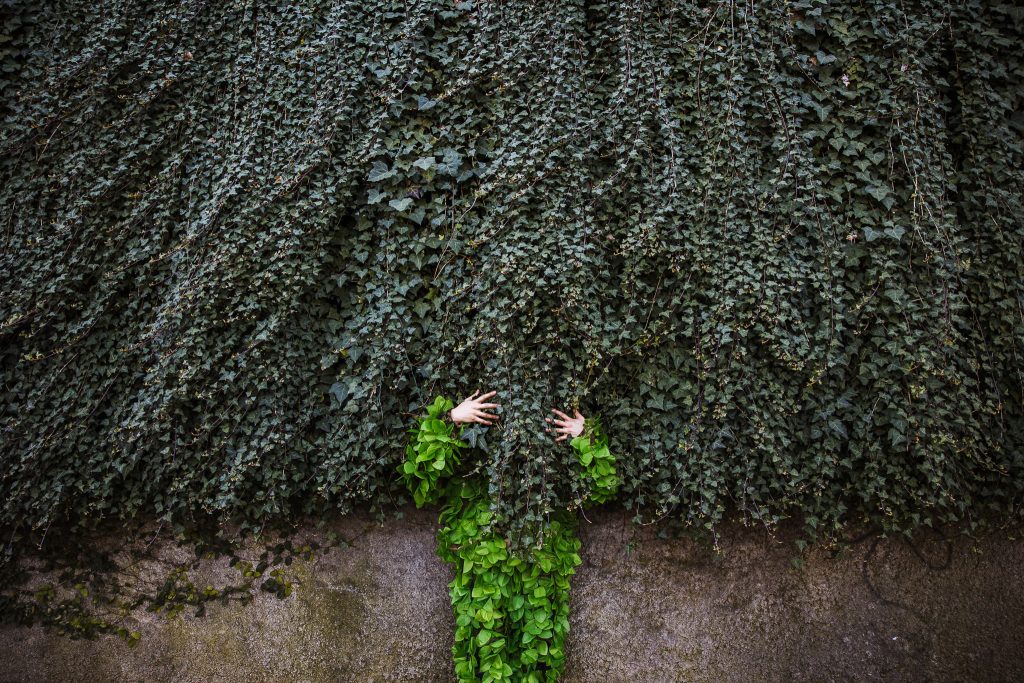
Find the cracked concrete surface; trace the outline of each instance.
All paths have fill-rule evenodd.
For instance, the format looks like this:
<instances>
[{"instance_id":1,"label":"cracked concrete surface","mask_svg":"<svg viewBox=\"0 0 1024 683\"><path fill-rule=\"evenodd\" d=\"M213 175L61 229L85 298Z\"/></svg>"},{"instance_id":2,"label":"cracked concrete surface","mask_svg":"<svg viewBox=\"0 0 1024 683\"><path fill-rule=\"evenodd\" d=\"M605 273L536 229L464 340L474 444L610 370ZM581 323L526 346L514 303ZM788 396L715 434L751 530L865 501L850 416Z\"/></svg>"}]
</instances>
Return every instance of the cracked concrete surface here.
<instances>
[{"instance_id":1,"label":"cracked concrete surface","mask_svg":"<svg viewBox=\"0 0 1024 683\"><path fill-rule=\"evenodd\" d=\"M1024 541L1002 536L945 540L932 533L914 538L867 538L835 558L821 548L810 549L802 569L792 568L793 536L781 531L773 538L762 529L730 523L720 530L721 555L688 538L660 539L652 528L632 526L624 513L608 510L580 523L583 563L573 581L572 618L564 683L756 681L1024 681ZM446 595L451 570L434 555L435 512L408 510L402 520L379 524L359 513L307 533L314 537L332 529L355 543L291 565L296 591L284 601L261 591L250 604L211 605L203 618L186 613L172 619L150 613L133 614L131 625L143 634L135 649L112 637L77 641L34 627L0 626L0 682L243 682L402 681L425 683L453 680L449 656L454 625ZM214 561L197 571L203 580L227 575Z\"/></svg>"}]
</instances>

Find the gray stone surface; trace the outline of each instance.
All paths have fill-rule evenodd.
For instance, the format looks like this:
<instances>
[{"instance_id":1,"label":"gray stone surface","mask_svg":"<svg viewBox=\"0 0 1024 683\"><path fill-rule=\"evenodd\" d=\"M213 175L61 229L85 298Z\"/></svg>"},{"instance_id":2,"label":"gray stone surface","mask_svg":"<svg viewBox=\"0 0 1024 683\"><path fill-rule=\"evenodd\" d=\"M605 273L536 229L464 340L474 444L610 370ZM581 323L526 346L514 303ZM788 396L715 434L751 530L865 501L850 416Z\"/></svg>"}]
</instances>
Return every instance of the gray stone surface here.
<instances>
[{"instance_id":1,"label":"gray stone surface","mask_svg":"<svg viewBox=\"0 0 1024 683\"><path fill-rule=\"evenodd\" d=\"M1024 681L1024 541L1005 536L947 541L936 537L867 539L835 559L824 549L811 549L801 570L792 567L793 545L784 531L773 538L759 528L729 525L720 531L720 554L687 538L659 539L653 529L633 527L623 513L606 512L581 523L584 562L574 579L566 683L728 681ZM362 515L345 516L314 534L332 529L353 541L352 547L321 553L311 561L296 561L289 569L297 584L293 596L283 600L262 592L248 605L211 606L205 617L134 614L129 624L144 634L135 649L117 639L73 640L40 629L9 626L0 629L0 682L199 682L449 681L453 622L446 596L450 569L434 555L435 512L409 510L403 519L381 525ZM224 559L210 561L195 571L196 584L231 579Z\"/></svg>"}]
</instances>

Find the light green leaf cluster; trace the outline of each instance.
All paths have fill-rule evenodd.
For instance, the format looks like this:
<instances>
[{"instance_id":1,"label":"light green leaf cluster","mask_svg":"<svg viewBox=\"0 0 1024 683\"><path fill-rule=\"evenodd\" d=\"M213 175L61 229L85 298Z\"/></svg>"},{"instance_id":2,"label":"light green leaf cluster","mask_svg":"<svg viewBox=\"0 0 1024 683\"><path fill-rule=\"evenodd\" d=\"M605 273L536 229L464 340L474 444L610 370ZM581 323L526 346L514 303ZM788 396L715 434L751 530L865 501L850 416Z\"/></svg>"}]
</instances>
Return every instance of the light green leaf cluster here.
<instances>
[{"instance_id":1,"label":"light green leaf cluster","mask_svg":"<svg viewBox=\"0 0 1024 683\"><path fill-rule=\"evenodd\" d=\"M460 681L478 683L482 682L523 681L554 683L564 667L564 644L568 629L570 579L579 563L580 540L575 536L575 520L568 511L559 511L535 526L538 541L515 552L504 535L484 482L477 475L440 485L442 476L450 476L457 463L451 451L464 446L451 437L452 428L439 418L453 406L451 401L437 396L425 417L417 418L418 426L412 430L402 474L418 505L442 499L443 505L439 518L438 555L456 570L449 592L456 621L453 652L455 670ZM604 497L610 496L615 484L614 463L596 422L588 422L587 438L579 437L573 447L584 449L584 472L596 476L594 487ZM592 436L597 448L588 448Z\"/></svg>"},{"instance_id":2,"label":"light green leaf cluster","mask_svg":"<svg viewBox=\"0 0 1024 683\"><path fill-rule=\"evenodd\" d=\"M442 489L441 483L443 479L450 477L459 463L459 451L469 445L453 436L455 425L445 421L442 417L453 408L453 402L439 395L428 407L427 416L417 419L417 426L409 431L413 436L406 448L406 460L402 463L400 470L406 485L412 493L417 508L437 501Z\"/></svg>"},{"instance_id":3,"label":"light green leaf cluster","mask_svg":"<svg viewBox=\"0 0 1024 683\"><path fill-rule=\"evenodd\" d=\"M570 443L576 452L585 478L590 483L590 493L586 499L590 502L597 504L605 502L614 496L618 489L620 481L615 468L616 459L610 452L607 438L602 432L598 418L589 416L584 423L584 430L582 434L572 439Z\"/></svg>"},{"instance_id":4,"label":"light green leaf cluster","mask_svg":"<svg viewBox=\"0 0 1024 683\"><path fill-rule=\"evenodd\" d=\"M569 630L569 600L570 578L581 561L579 554L580 542L574 532L574 521L564 512L545 526L539 546L527 549L521 558L509 551L505 539L494 530L494 519L485 490L479 483L465 483L445 505L440 516L441 529L438 534L438 554L455 568L456 576L448 586L457 624L453 652L456 673L460 681L489 683L503 681L555 682L564 667L566 637Z\"/></svg>"}]
</instances>

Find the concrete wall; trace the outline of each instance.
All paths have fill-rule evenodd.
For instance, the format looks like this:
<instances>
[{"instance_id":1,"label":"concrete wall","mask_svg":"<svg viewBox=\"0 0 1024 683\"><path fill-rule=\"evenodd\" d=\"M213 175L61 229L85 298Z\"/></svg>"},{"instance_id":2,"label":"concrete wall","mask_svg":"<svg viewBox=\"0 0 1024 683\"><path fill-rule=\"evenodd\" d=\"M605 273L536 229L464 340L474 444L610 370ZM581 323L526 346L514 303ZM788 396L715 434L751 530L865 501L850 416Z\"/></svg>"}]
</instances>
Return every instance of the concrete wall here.
<instances>
[{"instance_id":1,"label":"concrete wall","mask_svg":"<svg viewBox=\"0 0 1024 683\"><path fill-rule=\"evenodd\" d=\"M925 534L911 543L897 538L865 540L837 559L821 548L810 551L803 569L792 568L793 544L783 534L773 540L763 530L735 525L721 530L721 556L688 539L662 540L650 528L634 528L622 513L606 512L581 523L584 562L573 581L572 618L564 683L729 681L1024 681L1024 541L1003 537L947 541ZM114 637L76 641L35 628L6 626L0 629L0 681L41 682L159 681L196 682L451 681L453 676L449 659L453 626L446 586L451 572L434 554L435 512L409 510L403 519L381 525L360 514L340 519L327 526L355 542L289 567L298 583L294 595L283 600L261 592L250 605L211 606L205 618L186 613L172 619L141 611L129 624L144 634L133 650ZM231 579L223 558L196 569L195 583Z\"/></svg>"}]
</instances>

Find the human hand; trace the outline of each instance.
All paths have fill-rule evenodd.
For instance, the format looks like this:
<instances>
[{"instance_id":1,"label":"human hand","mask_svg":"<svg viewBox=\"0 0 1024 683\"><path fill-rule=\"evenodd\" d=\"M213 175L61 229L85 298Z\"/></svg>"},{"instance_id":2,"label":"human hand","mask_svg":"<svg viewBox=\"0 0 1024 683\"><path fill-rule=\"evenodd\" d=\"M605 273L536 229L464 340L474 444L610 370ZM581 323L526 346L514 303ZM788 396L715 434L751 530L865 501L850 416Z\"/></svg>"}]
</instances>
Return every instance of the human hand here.
<instances>
[{"instance_id":1,"label":"human hand","mask_svg":"<svg viewBox=\"0 0 1024 683\"><path fill-rule=\"evenodd\" d=\"M453 422L460 424L475 422L489 426L500 418L496 415L483 411L501 406L496 403L484 403L485 400L495 395L496 391L489 392L481 396L476 396L480 393L478 389L450 412Z\"/></svg>"},{"instance_id":2,"label":"human hand","mask_svg":"<svg viewBox=\"0 0 1024 683\"><path fill-rule=\"evenodd\" d=\"M570 436L575 437L580 435L583 431L585 418L578 410L574 410L574 417L570 418L567 414L553 408L551 412L562 419L553 420L549 417L545 417L545 421L556 426L554 431L562 435L554 439L558 442L563 441ZM551 431L551 427L546 427L547 432Z\"/></svg>"}]
</instances>

